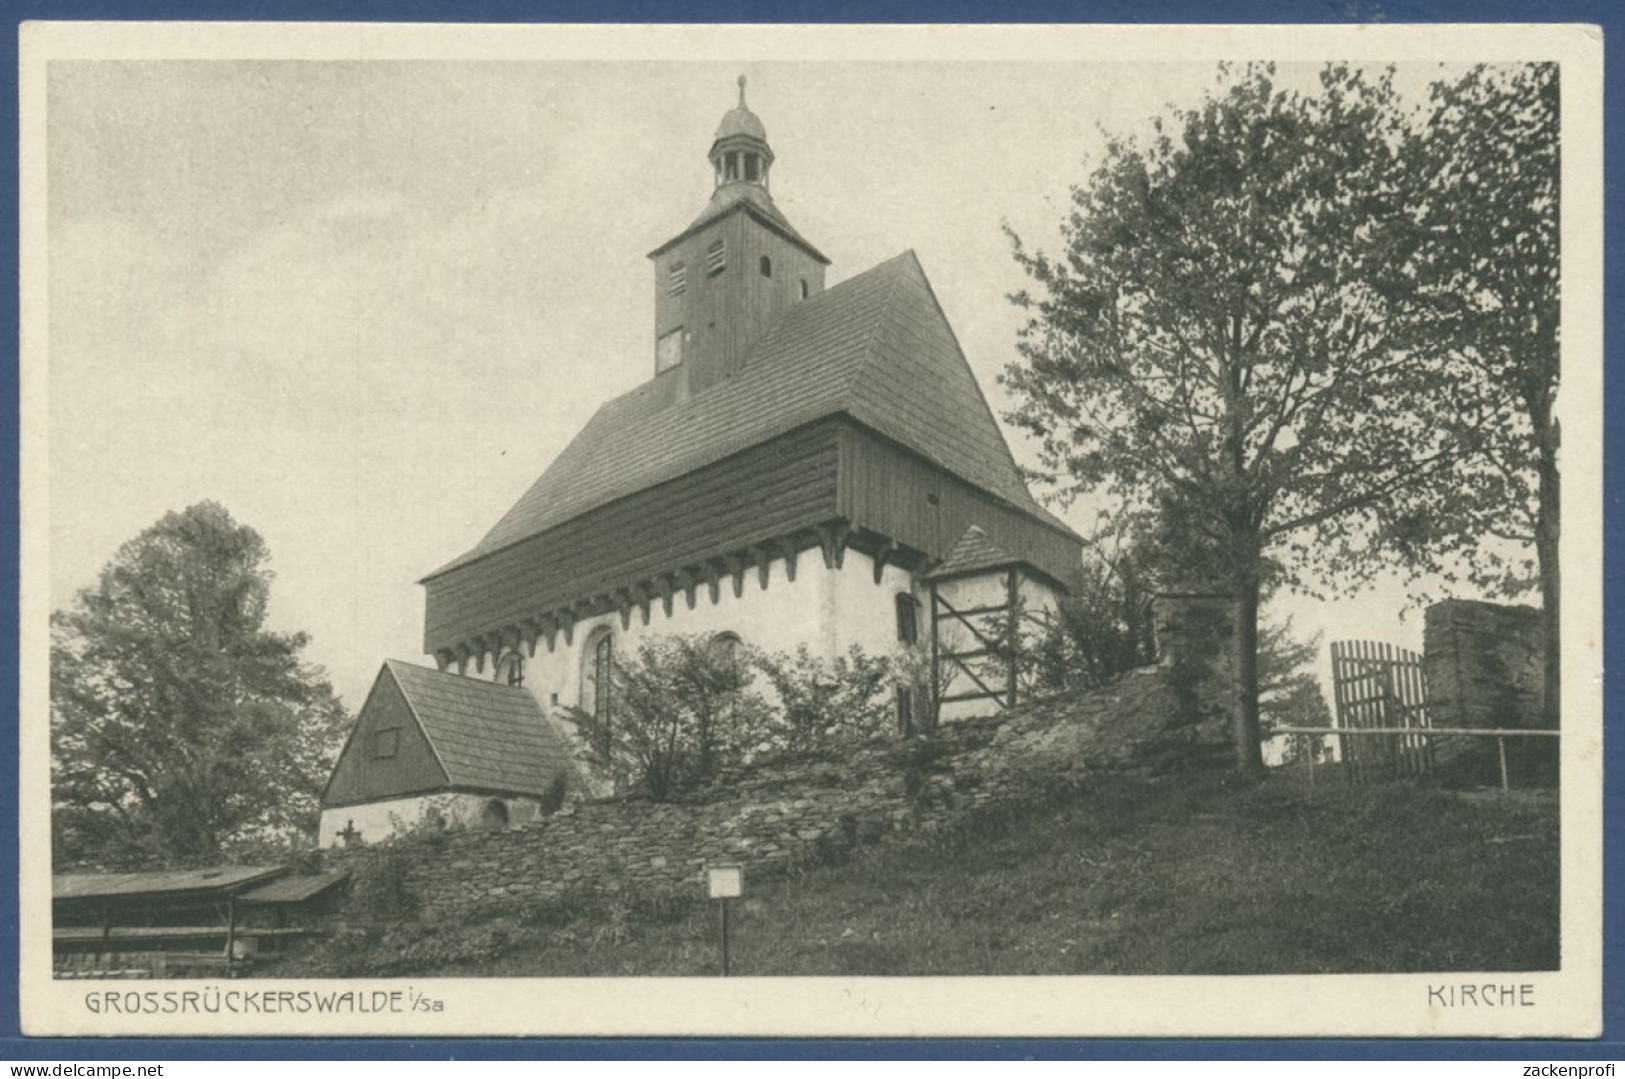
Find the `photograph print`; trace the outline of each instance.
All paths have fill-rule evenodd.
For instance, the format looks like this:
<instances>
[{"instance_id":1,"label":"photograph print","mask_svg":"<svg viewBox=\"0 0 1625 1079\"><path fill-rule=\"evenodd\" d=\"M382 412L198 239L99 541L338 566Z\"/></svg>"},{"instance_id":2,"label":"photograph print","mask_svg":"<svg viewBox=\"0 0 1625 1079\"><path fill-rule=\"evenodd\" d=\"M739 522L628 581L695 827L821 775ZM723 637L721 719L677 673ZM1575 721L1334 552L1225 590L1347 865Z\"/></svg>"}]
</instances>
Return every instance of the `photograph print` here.
<instances>
[{"instance_id":1,"label":"photograph print","mask_svg":"<svg viewBox=\"0 0 1625 1079\"><path fill-rule=\"evenodd\" d=\"M1600 42L1581 29L1209 28L372 27L31 24L23 29L23 1011L29 1034L1198 1034L1583 1035L1600 1029L1601 657Z\"/></svg>"}]
</instances>

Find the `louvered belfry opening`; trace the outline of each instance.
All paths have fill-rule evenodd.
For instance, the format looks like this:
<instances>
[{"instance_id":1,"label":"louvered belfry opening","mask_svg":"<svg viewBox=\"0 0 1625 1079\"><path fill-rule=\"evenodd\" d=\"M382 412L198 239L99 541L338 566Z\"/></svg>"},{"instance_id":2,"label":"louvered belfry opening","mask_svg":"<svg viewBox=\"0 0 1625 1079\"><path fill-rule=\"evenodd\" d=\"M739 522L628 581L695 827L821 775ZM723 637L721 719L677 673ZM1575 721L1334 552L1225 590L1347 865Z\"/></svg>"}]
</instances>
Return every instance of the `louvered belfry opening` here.
<instances>
[{"instance_id":1,"label":"louvered belfry opening","mask_svg":"<svg viewBox=\"0 0 1625 1079\"><path fill-rule=\"evenodd\" d=\"M756 342L794 305L822 290L827 259L792 227L774 202L768 184L774 157L764 124L746 104L742 85L739 104L725 114L706 153L716 179L711 199L691 224L650 254L656 273L656 377L674 387L671 396L677 399L701 393L738 373Z\"/></svg>"}]
</instances>

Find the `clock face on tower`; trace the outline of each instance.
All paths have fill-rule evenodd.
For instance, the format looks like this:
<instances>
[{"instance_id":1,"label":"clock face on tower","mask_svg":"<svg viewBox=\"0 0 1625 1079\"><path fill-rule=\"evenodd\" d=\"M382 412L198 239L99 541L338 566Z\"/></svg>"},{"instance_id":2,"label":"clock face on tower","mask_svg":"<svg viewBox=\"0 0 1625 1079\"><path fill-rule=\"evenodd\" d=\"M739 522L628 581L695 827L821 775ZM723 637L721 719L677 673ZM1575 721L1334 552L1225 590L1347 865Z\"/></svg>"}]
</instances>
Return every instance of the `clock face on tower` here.
<instances>
[{"instance_id":1,"label":"clock face on tower","mask_svg":"<svg viewBox=\"0 0 1625 1079\"><path fill-rule=\"evenodd\" d=\"M657 374L678 366L682 361L682 331L680 327L661 336L657 343L656 370Z\"/></svg>"}]
</instances>

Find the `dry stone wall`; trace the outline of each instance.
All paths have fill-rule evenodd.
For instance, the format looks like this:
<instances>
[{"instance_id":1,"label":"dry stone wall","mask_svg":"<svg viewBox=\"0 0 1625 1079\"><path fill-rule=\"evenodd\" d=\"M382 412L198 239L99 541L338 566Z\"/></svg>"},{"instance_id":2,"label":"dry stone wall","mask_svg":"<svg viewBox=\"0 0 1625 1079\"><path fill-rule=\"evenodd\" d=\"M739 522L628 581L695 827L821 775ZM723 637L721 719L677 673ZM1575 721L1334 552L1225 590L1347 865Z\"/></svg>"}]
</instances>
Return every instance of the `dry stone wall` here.
<instances>
[{"instance_id":1,"label":"dry stone wall","mask_svg":"<svg viewBox=\"0 0 1625 1079\"><path fill-rule=\"evenodd\" d=\"M1227 759L1222 725L1185 707L1189 694L1170 665L1134 671L1099 691L1032 704L998 716L946 725L929 739L887 740L745 768L724 775L686 801L662 804L628 800L578 803L551 816L504 832L450 834L381 846L326 851L328 863L363 868L368 860L394 859L401 892L421 918L452 917L490 902L548 900L581 889L644 895L699 894L706 864L740 862L754 878L779 873L797 861L876 841L893 832L942 827L984 809L1033 801L1059 785L1073 783L1096 771L1159 771L1202 760Z\"/></svg>"},{"instance_id":2,"label":"dry stone wall","mask_svg":"<svg viewBox=\"0 0 1625 1079\"><path fill-rule=\"evenodd\" d=\"M1537 608L1458 599L1438 602L1425 611L1424 634L1425 670L1431 719L1435 726L1486 728L1519 728L1540 726L1543 685L1541 616Z\"/></svg>"},{"instance_id":3,"label":"dry stone wall","mask_svg":"<svg viewBox=\"0 0 1625 1079\"><path fill-rule=\"evenodd\" d=\"M1430 721L1435 727L1516 729L1543 727L1544 682L1542 613L1535 607L1455 599L1430 605L1424 616L1424 665ZM1500 782L1495 741L1483 738L1436 738L1433 746L1437 769L1464 782L1491 784ZM1558 747L1555 741L1543 739L1508 739L1505 746L1509 779L1514 785L1549 786L1557 781Z\"/></svg>"}]
</instances>

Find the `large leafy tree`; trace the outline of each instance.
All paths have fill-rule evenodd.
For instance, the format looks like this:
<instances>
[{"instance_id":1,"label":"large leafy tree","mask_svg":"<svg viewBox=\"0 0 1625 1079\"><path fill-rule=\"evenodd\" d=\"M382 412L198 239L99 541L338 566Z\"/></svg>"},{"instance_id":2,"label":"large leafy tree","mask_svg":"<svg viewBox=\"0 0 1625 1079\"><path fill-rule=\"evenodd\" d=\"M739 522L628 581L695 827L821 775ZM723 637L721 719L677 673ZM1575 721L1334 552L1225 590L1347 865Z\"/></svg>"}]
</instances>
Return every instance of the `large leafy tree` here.
<instances>
[{"instance_id":1,"label":"large leafy tree","mask_svg":"<svg viewBox=\"0 0 1625 1079\"><path fill-rule=\"evenodd\" d=\"M1268 577L1306 586L1358 577L1374 569L1371 551L1399 497L1449 462L1455 447L1432 420L1436 371L1412 359L1387 294L1375 284L1392 260L1392 228L1415 188L1403 151L1409 129L1389 78L1333 64L1322 70L1313 93L1278 87L1271 66L1224 72L1222 84L1197 107L1173 113L1147 145L1112 139L1097 170L1075 190L1059 257L1032 252L1014 238L1016 258L1039 287L1014 299L1032 313L1004 379L1018 403L1010 418L1036 437L1045 470L1064 496L1089 492L1168 517L1237 597L1235 745L1239 766L1260 769L1259 603Z\"/></svg>"},{"instance_id":2,"label":"large leafy tree","mask_svg":"<svg viewBox=\"0 0 1625 1079\"><path fill-rule=\"evenodd\" d=\"M1508 597L1539 588L1545 632L1545 705L1549 725L1557 724L1560 682L1560 527L1559 424L1554 410L1559 381L1559 228L1560 182L1558 69L1550 63L1473 68L1460 78L1433 85L1428 122L1408 144L1409 168L1427 180L1417 210L1407 218L1391 280L1396 300L1405 303L1423 331L1416 344L1418 356L1449 371L1450 390L1438 418L1458 441L1473 448L1452 473L1449 497L1418 499L1405 534L1419 563L1451 574L1463 568L1477 587Z\"/></svg>"},{"instance_id":3,"label":"large leafy tree","mask_svg":"<svg viewBox=\"0 0 1625 1079\"><path fill-rule=\"evenodd\" d=\"M194 861L217 856L228 843L311 831L318 797L348 720L322 672L300 659L307 637L264 628L272 576L266 546L253 529L237 524L223 507L207 501L167 516L120 548L93 586L52 617L51 682L53 819L58 861Z\"/></svg>"}]
</instances>

